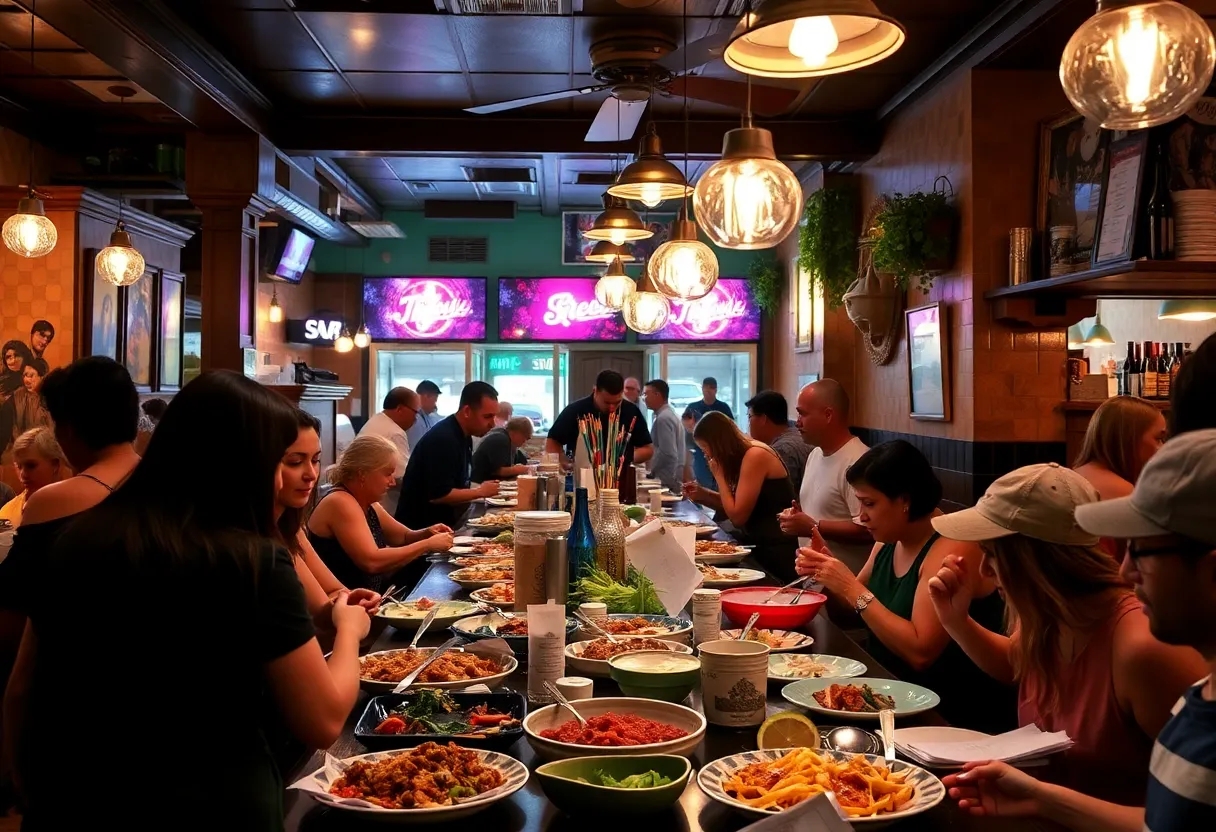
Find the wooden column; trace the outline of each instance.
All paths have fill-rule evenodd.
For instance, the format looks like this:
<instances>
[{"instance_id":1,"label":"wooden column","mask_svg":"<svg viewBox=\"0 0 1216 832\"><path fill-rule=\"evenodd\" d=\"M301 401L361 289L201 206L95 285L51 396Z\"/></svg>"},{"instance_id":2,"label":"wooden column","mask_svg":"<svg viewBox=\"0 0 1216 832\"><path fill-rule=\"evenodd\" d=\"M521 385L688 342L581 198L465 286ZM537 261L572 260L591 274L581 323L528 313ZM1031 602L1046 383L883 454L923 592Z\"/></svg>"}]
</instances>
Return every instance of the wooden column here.
<instances>
[{"instance_id":1,"label":"wooden column","mask_svg":"<svg viewBox=\"0 0 1216 832\"><path fill-rule=\"evenodd\" d=\"M257 282L259 277L258 222L271 208L274 183L274 149L267 141L256 134L226 135L187 134L187 193L202 213L201 245L202 249L201 297L202 303L202 369L243 370L243 349L256 347Z\"/></svg>"}]
</instances>

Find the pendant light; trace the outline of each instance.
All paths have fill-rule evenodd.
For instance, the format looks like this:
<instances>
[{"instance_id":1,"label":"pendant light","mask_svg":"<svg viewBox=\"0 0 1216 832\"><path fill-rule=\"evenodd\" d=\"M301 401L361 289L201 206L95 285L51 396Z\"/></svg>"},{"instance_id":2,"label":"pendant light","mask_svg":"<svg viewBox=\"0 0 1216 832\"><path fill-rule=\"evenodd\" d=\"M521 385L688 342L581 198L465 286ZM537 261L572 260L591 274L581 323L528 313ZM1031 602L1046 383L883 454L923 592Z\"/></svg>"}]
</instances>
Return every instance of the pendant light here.
<instances>
[{"instance_id":1,"label":"pendant light","mask_svg":"<svg viewBox=\"0 0 1216 832\"><path fill-rule=\"evenodd\" d=\"M355 334L353 338L353 342L354 346L360 349L366 349L370 344L372 340L364 322L360 327Z\"/></svg>"},{"instance_id":2,"label":"pendant light","mask_svg":"<svg viewBox=\"0 0 1216 832\"><path fill-rule=\"evenodd\" d=\"M274 287L268 309L268 320L272 323L280 323L283 319L283 311L277 296L277 286Z\"/></svg>"},{"instance_id":3,"label":"pendant light","mask_svg":"<svg viewBox=\"0 0 1216 832\"><path fill-rule=\"evenodd\" d=\"M698 181L693 202L696 217L712 241L723 248L739 250L755 250L771 248L779 244L798 226L803 210L802 191L797 178L790 169L776 158L770 131L752 126L750 102L751 82L749 77L746 110L743 127L728 131L724 138L722 159L710 166Z\"/></svg>"},{"instance_id":4,"label":"pendant light","mask_svg":"<svg viewBox=\"0 0 1216 832\"><path fill-rule=\"evenodd\" d=\"M1086 347L1092 347L1109 346L1114 344L1114 338L1108 328L1100 323L1100 314L1095 316L1095 323L1082 343Z\"/></svg>"},{"instance_id":5,"label":"pendant light","mask_svg":"<svg viewBox=\"0 0 1216 832\"><path fill-rule=\"evenodd\" d=\"M647 268L637 289L626 298L622 311L625 322L628 327L641 334L653 334L665 326L670 316L670 303L665 296L656 291L649 276L649 269Z\"/></svg>"},{"instance_id":6,"label":"pendant light","mask_svg":"<svg viewBox=\"0 0 1216 832\"><path fill-rule=\"evenodd\" d=\"M608 188L608 193L622 199L639 201L649 208L654 208L666 200L686 197L693 190L680 170L663 155L661 142L656 132L654 124L651 120L641 141L637 158L623 169L615 183Z\"/></svg>"},{"instance_id":7,"label":"pendant light","mask_svg":"<svg viewBox=\"0 0 1216 832\"><path fill-rule=\"evenodd\" d=\"M1130 2L1126 0L1098 0L1096 13L1073 34L1062 54L1059 77L1068 99L1079 112L1111 130L1134 130L1157 126L1183 115L1206 90L1216 65L1216 39L1200 14L1173 0L1154 2Z\"/></svg>"},{"instance_id":8,"label":"pendant light","mask_svg":"<svg viewBox=\"0 0 1216 832\"><path fill-rule=\"evenodd\" d=\"M120 188L118 195L118 216L115 229L112 233L108 246L99 251L95 259L95 270L101 278L117 286L133 285L143 277L145 269L145 259L135 247L122 219L123 200ZM117 88L120 99L120 107L127 94L134 94L134 90L127 88Z\"/></svg>"},{"instance_id":9,"label":"pendant light","mask_svg":"<svg viewBox=\"0 0 1216 832\"><path fill-rule=\"evenodd\" d=\"M606 272L597 282L595 289L595 297L600 304L612 310L622 310L628 297L636 291L637 286L634 280L626 273L622 259L618 257L611 262Z\"/></svg>"},{"instance_id":10,"label":"pendant light","mask_svg":"<svg viewBox=\"0 0 1216 832\"><path fill-rule=\"evenodd\" d=\"M615 245L609 241L602 240L595 243L591 250L584 258L587 262L611 264L614 260L619 259L624 263L634 262L636 258L631 249L624 245Z\"/></svg>"},{"instance_id":11,"label":"pendant light","mask_svg":"<svg viewBox=\"0 0 1216 832\"><path fill-rule=\"evenodd\" d=\"M1185 299L1172 299L1163 301L1159 307L1158 320L1176 320L1194 322L1205 321L1216 318L1216 300L1209 298L1189 298Z\"/></svg>"},{"instance_id":12,"label":"pendant light","mask_svg":"<svg viewBox=\"0 0 1216 832\"><path fill-rule=\"evenodd\" d=\"M847 72L876 63L890 56L904 44L906 31L902 24L881 12L872 0L762 0L756 9L745 14L736 27L723 54L726 64L743 74L777 78L813 77Z\"/></svg>"},{"instance_id":13,"label":"pendant light","mask_svg":"<svg viewBox=\"0 0 1216 832\"><path fill-rule=\"evenodd\" d=\"M614 245L620 246L627 242L646 239L653 236L653 232L641 219L621 198L605 193L602 198L604 209L596 218L592 228L583 232L584 238L599 241L607 241Z\"/></svg>"},{"instance_id":14,"label":"pendant light","mask_svg":"<svg viewBox=\"0 0 1216 832\"><path fill-rule=\"evenodd\" d=\"M334 342L334 349L339 353L346 353L351 351L354 347L354 342L349 330L345 325Z\"/></svg>"},{"instance_id":15,"label":"pendant light","mask_svg":"<svg viewBox=\"0 0 1216 832\"><path fill-rule=\"evenodd\" d=\"M38 197L33 185L35 144L32 129L29 136L29 176L26 196L19 201L17 211L5 221L0 233L8 250L23 257L32 258L44 256L53 250L57 242L57 229L52 221L46 216L42 200ZM31 5L30 38L30 66L34 66L36 0Z\"/></svg>"}]
</instances>

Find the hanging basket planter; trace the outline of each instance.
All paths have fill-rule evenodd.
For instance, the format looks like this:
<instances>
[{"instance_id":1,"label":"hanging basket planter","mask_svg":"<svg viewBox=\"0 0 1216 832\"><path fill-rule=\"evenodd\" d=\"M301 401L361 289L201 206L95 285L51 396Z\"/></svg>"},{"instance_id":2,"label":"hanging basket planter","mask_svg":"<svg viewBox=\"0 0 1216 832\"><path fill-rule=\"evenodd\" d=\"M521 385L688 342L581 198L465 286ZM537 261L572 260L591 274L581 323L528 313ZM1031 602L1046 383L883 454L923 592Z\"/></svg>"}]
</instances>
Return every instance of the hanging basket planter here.
<instances>
[{"instance_id":1,"label":"hanging basket planter","mask_svg":"<svg viewBox=\"0 0 1216 832\"><path fill-rule=\"evenodd\" d=\"M953 265L957 240L958 215L952 187L947 177L939 176L935 182L933 191L928 193L892 194L875 217L867 235L873 240L873 266L876 271L891 275L900 289L907 289L916 278L922 290L928 291L935 277L949 270Z\"/></svg>"}]
</instances>

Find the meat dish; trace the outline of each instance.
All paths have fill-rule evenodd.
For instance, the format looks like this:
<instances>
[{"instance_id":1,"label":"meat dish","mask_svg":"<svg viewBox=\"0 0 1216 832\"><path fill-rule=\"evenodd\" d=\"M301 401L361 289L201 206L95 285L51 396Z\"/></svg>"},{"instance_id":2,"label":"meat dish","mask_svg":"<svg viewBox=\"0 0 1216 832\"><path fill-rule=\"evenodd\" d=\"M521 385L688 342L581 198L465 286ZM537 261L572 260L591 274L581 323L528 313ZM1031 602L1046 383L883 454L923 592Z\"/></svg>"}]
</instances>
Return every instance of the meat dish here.
<instances>
[{"instance_id":1,"label":"meat dish","mask_svg":"<svg viewBox=\"0 0 1216 832\"><path fill-rule=\"evenodd\" d=\"M485 542L473 544L472 548L475 553L484 557L507 558L513 558L514 552L514 548L512 543Z\"/></svg>"},{"instance_id":2,"label":"meat dish","mask_svg":"<svg viewBox=\"0 0 1216 832\"><path fill-rule=\"evenodd\" d=\"M658 624L643 617L636 617L628 619L610 619L596 621L601 629L613 635L657 635L671 632L672 628L662 624Z\"/></svg>"},{"instance_id":3,"label":"meat dish","mask_svg":"<svg viewBox=\"0 0 1216 832\"><path fill-rule=\"evenodd\" d=\"M739 554L740 548L736 543L724 541L700 540L695 543L695 551L696 555L722 555Z\"/></svg>"},{"instance_id":4,"label":"meat dish","mask_svg":"<svg viewBox=\"0 0 1216 832\"><path fill-rule=\"evenodd\" d=\"M503 672L501 666L495 659L459 651L448 651L423 671L417 681L421 683L442 683L489 677ZM430 650L403 650L389 653L367 655L362 659L361 676L363 680L386 682L399 682L430 656Z\"/></svg>"},{"instance_id":5,"label":"meat dish","mask_svg":"<svg viewBox=\"0 0 1216 832\"><path fill-rule=\"evenodd\" d=\"M449 577L455 581L498 581L513 580L514 574L514 567L465 567L449 573Z\"/></svg>"},{"instance_id":6,"label":"meat dish","mask_svg":"<svg viewBox=\"0 0 1216 832\"><path fill-rule=\"evenodd\" d=\"M577 745L618 747L646 745L670 741L688 736L688 732L675 726L630 714L619 714L608 712L602 715L586 718L586 728L582 727L577 720L570 720L553 729L544 730L538 733L541 738Z\"/></svg>"},{"instance_id":7,"label":"meat dish","mask_svg":"<svg viewBox=\"0 0 1216 832\"><path fill-rule=\"evenodd\" d=\"M483 764L476 752L450 743L445 746L428 741L414 749L377 762L354 761L330 788L330 793L343 798L357 798L387 809L408 809L452 805L456 799L479 795L503 785L505 778L500 770Z\"/></svg>"},{"instance_id":8,"label":"meat dish","mask_svg":"<svg viewBox=\"0 0 1216 832\"><path fill-rule=\"evenodd\" d=\"M474 597L491 603L500 604L513 604L515 599L514 586L514 582L505 582L503 583L496 583L489 587L473 593Z\"/></svg>"},{"instance_id":9,"label":"meat dish","mask_svg":"<svg viewBox=\"0 0 1216 832\"><path fill-rule=\"evenodd\" d=\"M833 684L829 688L817 691L812 694L818 704L825 709L858 713L875 713L885 709L895 709L895 702L892 697L877 693L867 683L860 686Z\"/></svg>"},{"instance_id":10,"label":"meat dish","mask_svg":"<svg viewBox=\"0 0 1216 832\"><path fill-rule=\"evenodd\" d=\"M581 653L581 658L595 660L606 660L612 657L626 652L646 650L669 650L673 647L670 642L649 638L630 639L614 643L604 638L600 638L593 641L587 642Z\"/></svg>"}]
</instances>

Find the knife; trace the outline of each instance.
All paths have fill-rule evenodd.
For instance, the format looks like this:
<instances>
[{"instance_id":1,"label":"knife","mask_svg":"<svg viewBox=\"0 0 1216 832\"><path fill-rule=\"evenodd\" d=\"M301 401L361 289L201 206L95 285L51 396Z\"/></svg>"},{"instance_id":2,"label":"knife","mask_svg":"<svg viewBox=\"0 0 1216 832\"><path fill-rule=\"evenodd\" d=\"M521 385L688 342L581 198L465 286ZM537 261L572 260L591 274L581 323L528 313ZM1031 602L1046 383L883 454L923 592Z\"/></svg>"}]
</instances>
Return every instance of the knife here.
<instances>
[{"instance_id":1,"label":"knife","mask_svg":"<svg viewBox=\"0 0 1216 832\"><path fill-rule=\"evenodd\" d=\"M393 693L400 693L408 689L423 671L443 654L452 648L464 643L464 639L460 637L453 637L436 648L432 654L416 668L401 680L393 690Z\"/></svg>"}]
</instances>

